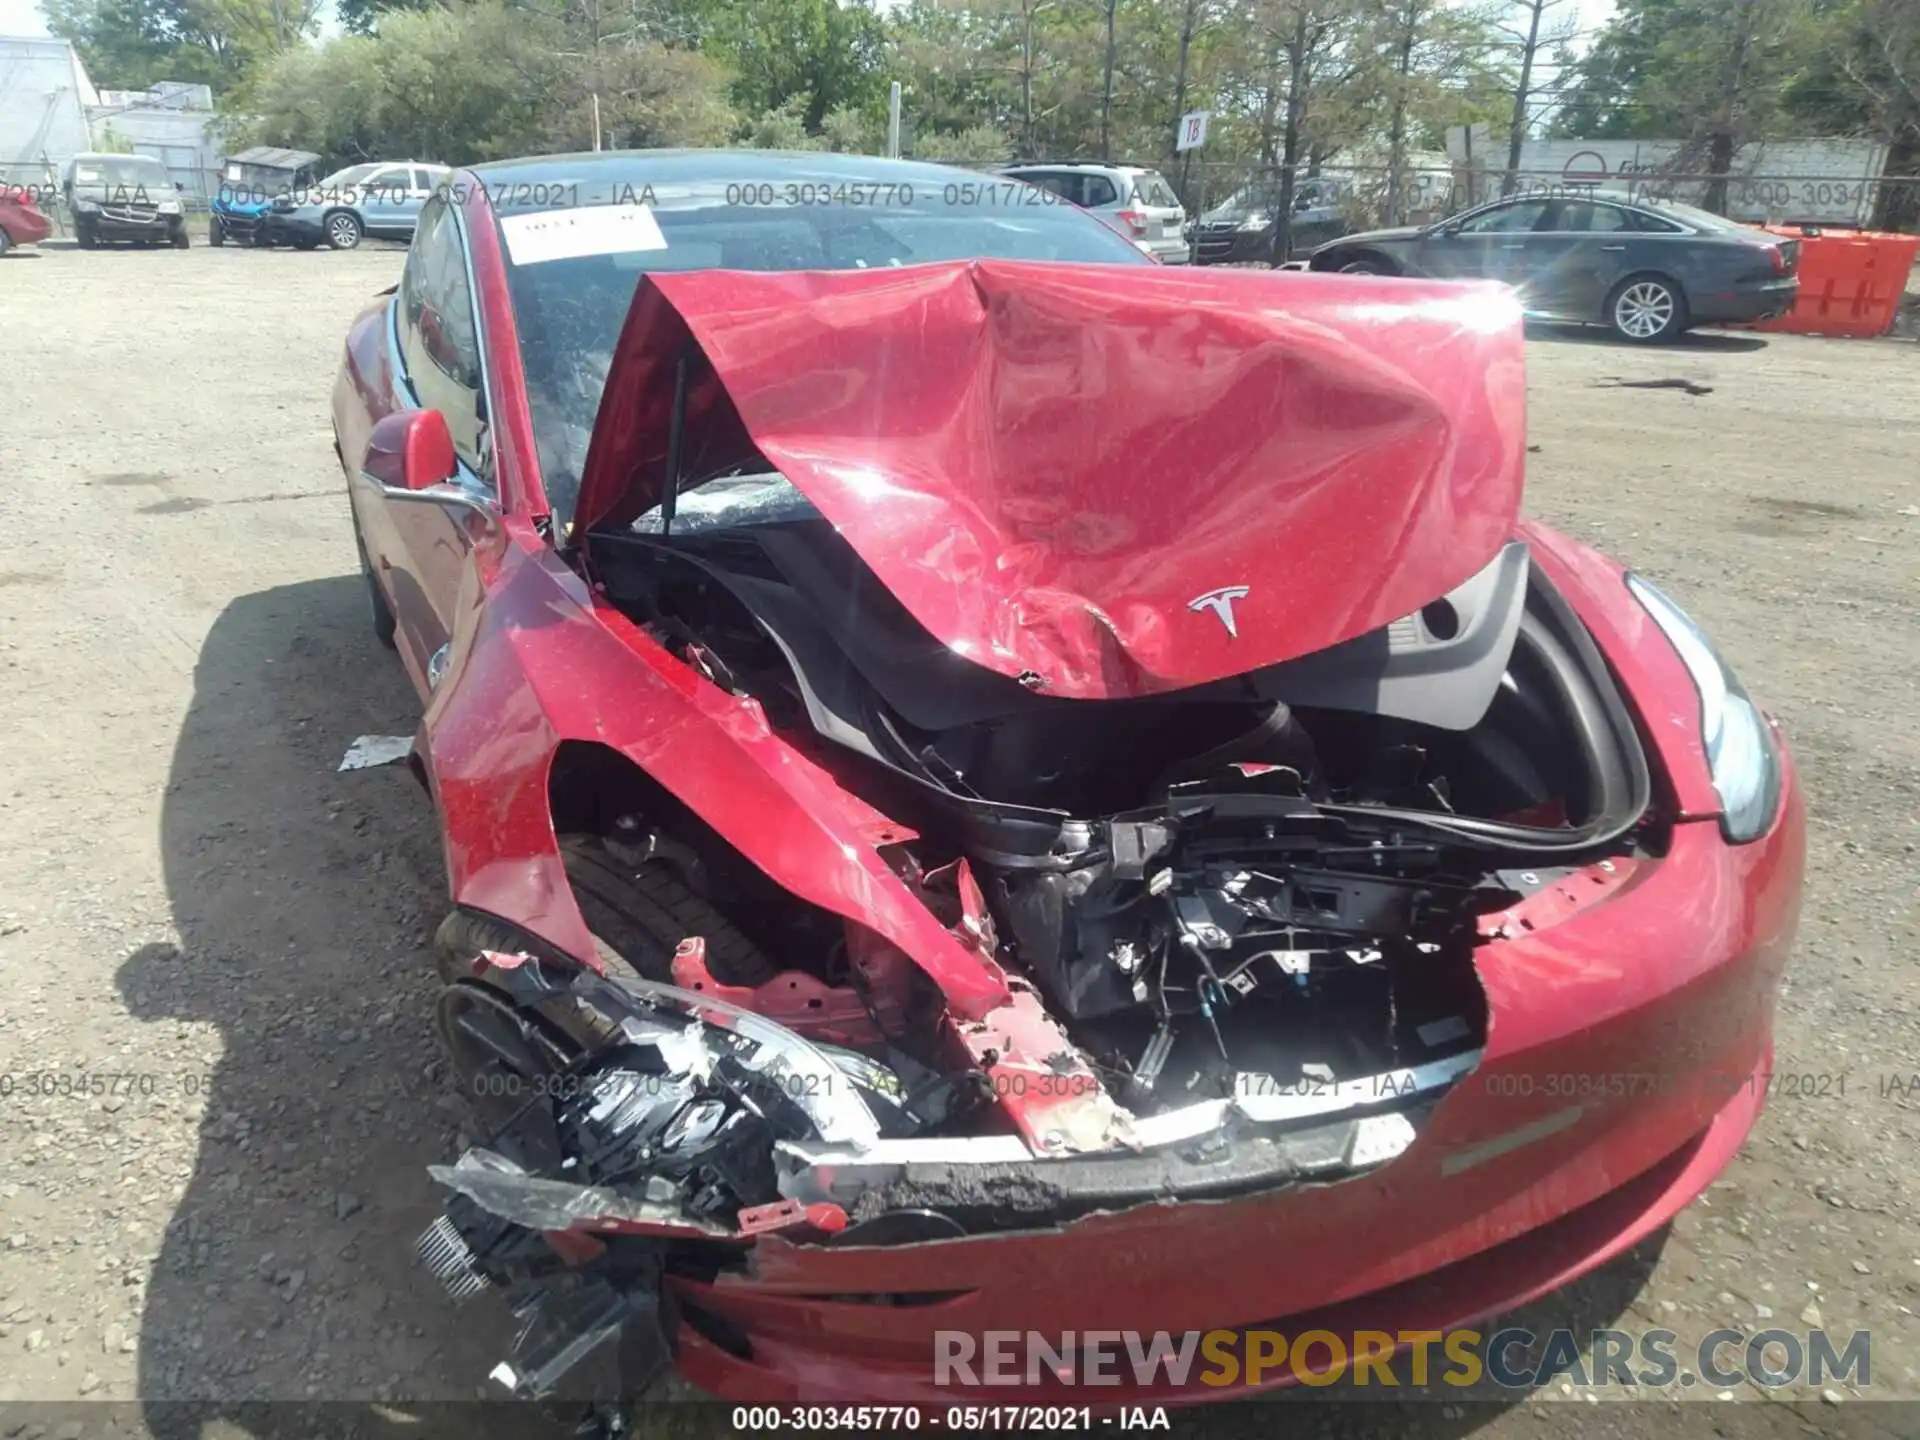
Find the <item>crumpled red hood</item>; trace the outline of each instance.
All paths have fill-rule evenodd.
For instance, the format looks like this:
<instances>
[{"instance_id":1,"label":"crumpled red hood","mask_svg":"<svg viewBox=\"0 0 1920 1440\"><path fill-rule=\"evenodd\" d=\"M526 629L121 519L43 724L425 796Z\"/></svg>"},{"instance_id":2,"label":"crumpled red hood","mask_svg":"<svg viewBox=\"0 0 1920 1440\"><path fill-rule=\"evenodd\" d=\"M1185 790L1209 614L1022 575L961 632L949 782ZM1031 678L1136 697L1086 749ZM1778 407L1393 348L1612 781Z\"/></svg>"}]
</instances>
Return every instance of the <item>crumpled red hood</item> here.
<instances>
[{"instance_id":1,"label":"crumpled red hood","mask_svg":"<svg viewBox=\"0 0 1920 1440\"><path fill-rule=\"evenodd\" d=\"M660 501L676 359L691 341L712 365L692 367L682 475L695 479L758 452L813 502L924 627L959 654L1051 694L1079 698L1134 696L1191 686L1324 648L1402 617L1469 578L1510 538L1523 482L1524 378L1519 308L1502 287L1303 273L977 261L878 271L660 273L642 281L616 351L582 479L576 527L626 523ZM1203 597L1245 587L1223 604Z\"/></svg>"}]
</instances>

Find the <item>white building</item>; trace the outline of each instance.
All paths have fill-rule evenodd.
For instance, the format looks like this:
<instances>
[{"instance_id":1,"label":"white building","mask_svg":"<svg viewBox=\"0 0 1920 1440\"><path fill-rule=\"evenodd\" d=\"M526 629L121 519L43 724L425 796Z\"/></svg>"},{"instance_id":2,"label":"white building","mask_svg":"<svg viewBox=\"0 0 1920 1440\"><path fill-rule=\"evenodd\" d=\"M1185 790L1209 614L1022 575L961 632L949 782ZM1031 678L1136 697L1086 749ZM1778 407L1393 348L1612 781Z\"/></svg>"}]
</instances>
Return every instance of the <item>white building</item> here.
<instances>
[{"instance_id":1,"label":"white building","mask_svg":"<svg viewBox=\"0 0 1920 1440\"><path fill-rule=\"evenodd\" d=\"M45 38L0 37L0 183L53 186L66 159L93 148L87 108L98 104L100 98L77 54L67 41Z\"/></svg>"},{"instance_id":2,"label":"white building","mask_svg":"<svg viewBox=\"0 0 1920 1440\"><path fill-rule=\"evenodd\" d=\"M74 48L66 40L0 36L0 183L53 187L67 158L91 150L130 151L159 159L189 194L205 198L217 184L220 153L219 121L208 86L162 82L147 91L96 90Z\"/></svg>"},{"instance_id":3,"label":"white building","mask_svg":"<svg viewBox=\"0 0 1920 1440\"><path fill-rule=\"evenodd\" d=\"M220 159L218 123L209 86L160 81L148 91L101 90L96 104L86 107L95 146L104 149L124 149L161 160L174 180L190 194L204 198L217 188Z\"/></svg>"}]
</instances>

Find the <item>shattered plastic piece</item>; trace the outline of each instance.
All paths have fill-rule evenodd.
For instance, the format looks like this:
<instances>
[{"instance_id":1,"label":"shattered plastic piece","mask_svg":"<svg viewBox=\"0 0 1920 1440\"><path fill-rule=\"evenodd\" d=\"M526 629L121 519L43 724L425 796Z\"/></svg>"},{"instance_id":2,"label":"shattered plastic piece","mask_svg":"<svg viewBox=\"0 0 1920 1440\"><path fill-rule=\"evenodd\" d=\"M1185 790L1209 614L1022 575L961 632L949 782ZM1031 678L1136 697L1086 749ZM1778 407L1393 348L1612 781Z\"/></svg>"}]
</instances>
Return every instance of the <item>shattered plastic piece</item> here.
<instances>
[{"instance_id":1,"label":"shattered plastic piece","mask_svg":"<svg viewBox=\"0 0 1920 1440\"><path fill-rule=\"evenodd\" d=\"M389 764L406 759L413 749L413 736L379 735L362 735L356 739L348 749L338 768L338 772L368 768Z\"/></svg>"},{"instance_id":2,"label":"shattered plastic piece","mask_svg":"<svg viewBox=\"0 0 1920 1440\"><path fill-rule=\"evenodd\" d=\"M1378 1164L1397 1157L1413 1143L1416 1133L1412 1124L1403 1114L1396 1112L1362 1117L1356 1124L1354 1137L1348 1157L1349 1163L1357 1168Z\"/></svg>"},{"instance_id":3,"label":"shattered plastic piece","mask_svg":"<svg viewBox=\"0 0 1920 1440\"><path fill-rule=\"evenodd\" d=\"M435 1181L467 1197L487 1212L527 1229L543 1231L565 1230L589 1222L617 1222L624 1229L642 1229L692 1238L730 1238L731 1230L691 1219L677 1205L663 1205L603 1187L579 1185L520 1173L507 1160L483 1150L469 1150L452 1166L428 1166L428 1173Z\"/></svg>"},{"instance_id":4,"label":"shattered plastic piece","mask_svg":"<svg viewBox=\"0 0 1920 1440\"><path fill-rule=\"evenodd\" d=\"M621 1290L602 1280L565 1293L536 1287L514 1310L521 1323L510 1361L503 1361L489 1374L517 1398L540 1399L553 1394L562 1378L608 1341L615 1338L635 1312L657 1308L657 1294L650 1291Z\"/></svg>"},{"instance_id":5,"label":"shattered plastic piece","mask_svg":"<svg viewBox=\"0 0 1920 1440\"><path fill-rule=\"evenodd\" d=\"M758 1049L747 1068L780 1087L807 1116L825 1142L864 1146L878 1140L879 1132L874 1116L830 1059L805 1038L772 1021L721 1000L676 987L634 978L621 978L617 988L646 1003L666 1006L754 1042ZM712 1060L690 1033L686 1042L700 1052L668 1057L673 1069L704 1069ZM634 1030L637 1022L629 1019L622 1026L634 1043L658 1044L658 1032Z\"/></svg>"}]
</instances>

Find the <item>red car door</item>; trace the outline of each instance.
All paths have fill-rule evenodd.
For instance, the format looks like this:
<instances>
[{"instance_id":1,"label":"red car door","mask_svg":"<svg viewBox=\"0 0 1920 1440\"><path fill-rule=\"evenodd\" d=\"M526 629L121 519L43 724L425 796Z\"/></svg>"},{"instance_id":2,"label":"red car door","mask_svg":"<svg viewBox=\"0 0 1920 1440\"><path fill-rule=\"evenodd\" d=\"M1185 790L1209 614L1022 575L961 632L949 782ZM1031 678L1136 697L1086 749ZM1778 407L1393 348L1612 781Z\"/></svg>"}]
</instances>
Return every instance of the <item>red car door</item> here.
<instances>
[{"instance_id":1,"label":"red car door","mask_svg":"<svg viewBox=\"0 0 1920 1440\"><path fill-rule=\"evenodd\" d=\"M419 494L368 486L367 503L358 506L370 559L396 618L398 644L417 682L428 689L438 673L438 659L452 638L456 603L470 554L474 504L491 504L495 498L481 416L483 387L480 334L470 287L464 237L455 211L441 198L427 204L393 305L401 372L395 376L395 408L418 407L442 412L453 438L459 470L447 486Z\"/></svg>"}]
</instances>

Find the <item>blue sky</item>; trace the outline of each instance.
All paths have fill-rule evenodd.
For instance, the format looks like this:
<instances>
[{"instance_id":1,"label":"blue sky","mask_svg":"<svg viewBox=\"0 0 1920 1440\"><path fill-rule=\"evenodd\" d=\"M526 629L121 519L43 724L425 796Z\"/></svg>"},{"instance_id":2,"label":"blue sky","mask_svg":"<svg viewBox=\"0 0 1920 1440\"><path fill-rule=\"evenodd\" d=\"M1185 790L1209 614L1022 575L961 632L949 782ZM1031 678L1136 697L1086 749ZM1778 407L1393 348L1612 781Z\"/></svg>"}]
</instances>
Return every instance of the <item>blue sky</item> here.
<instances>
[{"instance_id":1,"label":"blue sky","mask_svg":"<svg viewBox=\"0 0 1920 1440\"><path fill-rule=\"evenodd\" d=\"M45 36L48 32L35 0L0 0L0 35L22 37ZM323 30L333 29L332 5L328 3L323 10Z\"/></svg>"}]
</instances>

